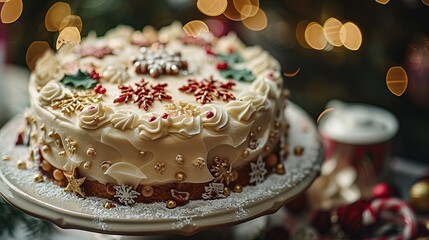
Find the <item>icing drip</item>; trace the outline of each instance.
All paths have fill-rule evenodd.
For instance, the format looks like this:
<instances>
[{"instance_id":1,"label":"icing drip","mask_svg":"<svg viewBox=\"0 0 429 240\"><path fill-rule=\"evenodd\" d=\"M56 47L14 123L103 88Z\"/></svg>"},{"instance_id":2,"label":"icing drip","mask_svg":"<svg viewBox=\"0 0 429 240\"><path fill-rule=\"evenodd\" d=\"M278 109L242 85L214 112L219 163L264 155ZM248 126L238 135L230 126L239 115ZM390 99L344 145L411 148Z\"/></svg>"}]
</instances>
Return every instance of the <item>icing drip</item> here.
<instances>
[{"instance_id":1,"label":"icing drip","mask_svg":"<svg viewBox=\"0 0 429 240\"><path fill-rule=\"evenodd\" d=\"M198 134L201 132L201 121L200 116L194 117L186 115L181 115L176 117L172 117L172 124L168 130L169 133L177 135L180 137L184 138L188 138Z\"/></svg>"},{"instance_id":2,"label":"icing drip","mask_svg":"<svg viewBox=\"0 0 429 240\"><path fill-rule=\"evenodd\" d=\"M129 77L129 76L124 65L118 64L113 64L115 65L110 65L105 68L102 72L102 78L112 83L122 83L126 81Z\"/></svg>"},{"instance_id":3,"label":"icing drip","mask_svg":"<svg viewBox=\"0 0 429 240\"><path fill-rule=\"evenodd\" d=\"M148 140L155 140L163 137L167 135L168 134L167 129L171 124L171 118L163 118L159 116L158 117L151 115L145 115L141 121L140 125L138 125L139 133L140 138Z\"/></svg>"},{"instance_id":4,"label":"icing drip","mask_svg":"<svg viewBox=\"0 0 429 240\"><path fill-rule=\"evenodd\" d=\"M236 119L239 121L249 121L253 116L256 110L254 106L253 105L251 100L245 101L233 100L235 101L231 101L225 106L226 110L232 118Z\"/></svg>"},{"instance_id":5,"label":"icing drip","mask_svg":"<svg viewBox=\"0 0 429 240\"><path fill-rule=\"evenodd\" d=\"M55 81L51 81L43 87L40 92L39 98L39 102L44 106L50 105L52 101L64 98L66 94L65 88L59 82Z\"/></svg>"},{"instance_id":6,"label":"icing drip","mask_svg":"<svg viewBox=\"0 0 429 240\"><path fill-rule=\"evenodd\" d=\"M275 82L269 79L267 79L264 77L258 77L258 79L256 80L250 85L249 90L258 94L259 95L264 96L266 96L270 99L275 99L277 95L276 93L278 88L276 87Z\"/></svg>"},{"instance_id":7,"label":"icing drip","mask_svg":"<svg viewBox=\"0 0 429 240\"><path fill-rule=\"evenodd\" d=\"M111 123L112 122L114 128L124 131L128 129L133 129L138 126L139 122L138 116L134 113L129 111L121 110L116 112L112 115Z\"/></svg>"},{"instance_id":8,"label":"icing drip","mask_svg":"<svg viewBox=\"0 0 429 240\"><path fill-rule=\"evenodd\" d=\"M36 77L35 79L35 83L39 86L44 86L49 82L52 80L61 80L64 75L64 74L61 69L61 65L60 63L52 52L53 51L47 51L37 62L35 67L35 71L34 72Z\"/></svg>"},{"instance_id":9,"label":"icing drip","mask_svg":"<svg viewBox=\"0 0 429 240\"><path fill-rule=\"evenodd\" d=\"M208 104L203 106L200 108L201 115L201 119L203 123L203 127L216 131L220 131L228 124L228 120L229 120L228 114L224 108L212 104Z\"/></svg>"},{"instance_id":10,"label":"icing drip","mask_svg":"<svg viewBox=\"0 0 429 240\"><path fill-rule=\"evenodd\" d=\"M113 112L111 108L103 106L100 102L98 105L94 105L84 108L82 112L78 115L79 121L79 126L82 128L92 130L96 129L108 123L110 120L112 112Z\"/></svg>"},{"instance_id":11,"label":"icing drip","mask_svg":"<svg viewBox=\"0 0 429 240\"><path fill-rule=\"evenodd\" d=\"M256 111L266 111L269 107L269 103L266 96L255 95L254 93L250 92L242 92L238 97L238 99L244 101L248 101L250 100L255 108L256 108Z\"/></svg>"},{"instance_id":12,"label":"icing drip","mask_svg":"<svg viewBox=\"0 0 429 240\"><path fill-rule=\"evenodd\" d=\"M135 165L125 162L118 162L109 167L105 173L104 174L108 175L115 179L119 185L120 184L130 185L136 188L142 179L147 179L146 175L137 167Z\"/></svg>"}]
</instances>

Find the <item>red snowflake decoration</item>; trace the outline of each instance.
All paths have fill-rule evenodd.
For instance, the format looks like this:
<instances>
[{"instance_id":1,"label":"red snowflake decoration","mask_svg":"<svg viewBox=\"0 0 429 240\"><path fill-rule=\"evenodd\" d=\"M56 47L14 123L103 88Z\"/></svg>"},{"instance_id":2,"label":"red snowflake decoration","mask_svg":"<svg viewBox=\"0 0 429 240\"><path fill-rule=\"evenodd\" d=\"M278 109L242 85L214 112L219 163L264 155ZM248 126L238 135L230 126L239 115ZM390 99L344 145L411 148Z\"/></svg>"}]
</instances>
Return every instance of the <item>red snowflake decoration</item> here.
<instances>
[{"instance_id":1,"label":"red snowflake decoration","mask_svg":"<svg viewBox=\"0 0 429 240\"><path fill-rule=\"evenodd\" d=\"M147 111L154 101L158 100L159 101L173 99L170 95L166 94L165 89L167 86L167 84L160 84L152 85L148 86L148 82L143 80L139 83L135 83L136 87L133 88L132 86L120 84L118 87L121 91L121 95L114 99L114 103L120 103L124 102L127 103L132 100L137 104L139 108L142 108Z\"/></svg>"},{"instance_id":2,"label":"red snowflake decoration","mask_svg":"<svg viewBox=\"0 0 429 240\"><path fill-rule=\"evenodd\" d=\"M94 57L101 59L106 56L108 55L112 55L113 53L113 49L107 46L99 48L94 46L90 46L82 49L81 49L80 53L81 57L93 56Z\"/></svg>"},{"instance_id":3,"label":"red snowflake decoration","mask_svg":"<svg viewBox=\"0 0 429 240\"><path fill-rule=\"evenodd\" d=\"M235 96L229 92L236 83L230 81L226 83L219 82L221 81L214 80L211 75L209 78L198 81L194 79L189 79L188 84L183 86L178 89L189 94L193 93L197 100L202 104L210 103L215 97L220 100L227 102L231 100L236 100Z\"/></svg>"}]
</instances>

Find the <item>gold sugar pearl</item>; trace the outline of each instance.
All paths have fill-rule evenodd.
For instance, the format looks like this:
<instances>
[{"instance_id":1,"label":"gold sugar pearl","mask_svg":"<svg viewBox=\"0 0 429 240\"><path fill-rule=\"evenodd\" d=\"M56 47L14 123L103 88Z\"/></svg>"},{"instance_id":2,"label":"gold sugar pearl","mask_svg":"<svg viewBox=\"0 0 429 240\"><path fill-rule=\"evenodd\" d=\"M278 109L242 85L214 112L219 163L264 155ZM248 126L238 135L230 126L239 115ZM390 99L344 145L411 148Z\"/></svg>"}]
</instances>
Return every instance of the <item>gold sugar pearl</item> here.
<instances>
[{"instance_id":1,"label":"gold sugar pearl","mask_svg":"<svg viewBox=\"0 0 429 240\"><path fill-rule=\"evenodd\" d=\"M20 169L26 169L27 167L27 165L25 161L21 160L20 159L17 163L17 168Z\"/></svg>"},{"instance_id":2,"label":"gold sugar pearl","mask_svg":"<svg viewBox=\"0 0 429 240\"><path fill-rule=\"evenodd\" d=\"M50 171L52 167L52 165L48 162L45 160L43 160L40 165L41 169L46 172Z\"/></svg>"},{"instance_id":3,"label":"gold sugar pearl","mask_svg":"<svg viewBox=\"0 0 429 240\"><path fill-rule=\"evenodd\" d=\"M271 154L267 157L266 162L267 166L269 167L273 167L277 164L278 160L278 158L276 154Z\"/></svg>"},{"instance_id":4,"label":"gold sugar pearl","mask_svg":"<svg viewBox=\"0 0 429 240\"><path fill-rule=\"evenodd\" d=\"M167 201L166 207L169 209L173 209L177 207L177 203L173 200L168 200L170 201Z\"/></svg>"},{"instance_id":5,"label":"gold sugar pearl","mask_svg":"<svg viewBox=\"0 0 429 240\"><path fill-rule=\"evenodd\" d=\"M90 161L86 161L83 165L83 168L88 170L91 169L92 165Z\"/></svg>"},{"instance_id":6,"label":"gold sugar pearl","mask_svg":"<svg viewBox=\"0 0 429 240\"><path fill-rule=\"evenodd\" d=\"M236 184L233 189L233 192L237 193L241 193L243 190L241 185L240 184Z\"/></svg>"},{"instance_id":7,"label":"gold sugar pearl","mask_svg":"<svg viewBox=\"0 0 429 240\"><path fill-rule=\"evenodd\" d=\"M269 147L268 145L264 147L264 151L267 152L269 152L271 150L270 145Z\"/></svg>"},{"instance_id":8,"label":"gold sugar pearl","mask_svg":"<svg viewBox=\"0 0 429 240\"><path fill-rule=\"evenodd\" d=\"M106 203L105 201L104 208L109 209L116 207L117 206L113 203L109 201L107 201Z\"/></svg>"},{"instance_id":9,"label":"gold sugar pearl","mask_svg":"<svg viewBox=\"0 0 429 240\"><path fill-rule=\"evenodd\" d=\"M40 174L36 174L33 179L35 181L33 182L39 183L44 181L44 179L42 175Z\"/></svg>"},{"instance_id":10,"label":"gold sugar pearl","mask_svg":"<svg viewBox=\"0 0 429 240\"><path fill-rule=\"evenodd\" d=\"M227 197L230 196L231 192L229 188L228 187L224 187L223 194L223 195Z\"/></svg>"},{"instance_id":11,"label":"gold sugar pearl","mask_svg":"<svg viewBox=\"0 0 429 240\"><path fill-rule=\"evenodd\" d=\"M249 135L251 139L252 138L255 136L255 133L252 132L251 131Z\"/></svg>"},{"instance_id":12,"label":"gold sugar pearl","mask_svg":"<svg viewBox=\"0 0 429 240\"><path fill-rule=\"evenodd\" d=\"M176 180L177 180L181 182L185 180L186 178L186 174L183 172L178 172L175 174Z\"/></svg>"},{"instance_id":13,"label":"gold sugar pearl","mask_svg":"<svg viewBox=\"0 0 429 240\"><path fill-rule=\"evenodd\" d=\"M142 157L143 156L147 153L143 151L139 151L139 153Z\"/></svg>"},{"instance_id":14,"label":"gold sugar pearl","mask_svg":"<svg viewBox=\"0 0 429 240\"><path fill-rule=\"evenodd\" d=\"M63 171L59 170L60 169L55 169L53 172L53 176L55 180L59 181L63 181L65 176L64 177Z\"/></svg>"},{"instance_id":15,"label":"gold sugar pearl","mask_svg":"<svg viewBox=\"0 0 429 240\"><path fill-rule=\"evenodd\" d=\"M301 156L303 154L304 150L304 149L301 145L297 145L296 147L295 145L293 152L295 156Z\"/></svg>"},{"instance_id":16,"label":"gold sugar pearl","mask_svg":"<svg viewBox=\"0 0 429 240\"><path fill-rule=\"evenodd\" d=\"M153 195L154 191L153 187L149 185L143 185L142 189L141 190L141 194L145 197L151 197Z\"/></svg>"},{"instance_id":17,"label":"gold sugar pearl","mask_svg":"<svg viewBox=\"0 0 429 240\"><path fill-rule=\"evenodd\" d=\"M49 145L43 145L42 147L42 151L45 153L50 153L51 151L51 149Z\"/></svg>"},{"instance_id":18,"label":"gold sugar pearl","mask_svg":"<svg viewBox=\"0 0 429 240\"><path fill-rule=\"evenodd\" d=\"M286 170L285 172L285 167L283 163L278 163L275 168L275 172L280 175L281 175L285 174Z\"/></svg>"},{"instance_id":19,"label":"gold sugar pearl","mask_svg":"<svg viewBox=\"0 0 429 240\"><path fill-rule=\"evenodd\" d=\"M11 159L12 158L8 155L3 155L2 158L2 160L7 161Z\"/></svg>"},{"instance_id":20,"label":"gold sugar pearl","mask_svg":"<svg viewBox=\"0 0 429 240\"><path fill-rule=\"evenodd\" d=\"M66 156L66 152L65 151L61 151L57 154L61 157L65 157Z\"/></svg>"},{"instance_id":21,"label":"gold sugar pearl","mask_svg":"<svg viewBox=\"0 0 429 240\"><path fill-rule=\"evenodd\" d=\"M96 155L96 152L94 148L90 147L91 148L88 148L86 153L88 157L89 156L92 157Z\"/></svg>"},{"instance_id":22,"label":"gold sugar pearl","mask_svg":"<svg viewBox=\"0 0 429 240\"><path fill-rule=\"evenodd\" d=\"M257 128L257 132L261 132L262 128L263 127L259 126Z\"/></svg>"},{"instance_id":23,"label":"gold sugar pearl","mask_svg":"<svg viewBox=\"0 0 429 240\"><path fill-rule=\"evenodd\" d=\"M249 151L248 150L244 150L241 154L241 155L243 158L247 158L249 155Z\"/></svg>"}]
</instances>

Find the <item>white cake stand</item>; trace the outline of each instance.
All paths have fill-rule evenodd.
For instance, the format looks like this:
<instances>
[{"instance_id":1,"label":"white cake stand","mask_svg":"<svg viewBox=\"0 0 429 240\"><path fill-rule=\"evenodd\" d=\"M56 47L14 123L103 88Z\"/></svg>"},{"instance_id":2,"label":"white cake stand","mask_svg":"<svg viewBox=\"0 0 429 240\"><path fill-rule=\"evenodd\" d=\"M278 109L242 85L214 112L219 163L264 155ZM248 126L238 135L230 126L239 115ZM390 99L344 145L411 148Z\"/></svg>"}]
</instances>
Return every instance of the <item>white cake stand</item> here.
<instances>
[{"instance_id":1,"label":"white cake stand","mask_svg":"<svg viewBox=\"0 0 429 240\"><path fill-rule=\"evenodd\" d=\"M33 179L39 167L27 161L27 170L20 170L15 166L18 160L24 160L27 155L28 147L14 145L18 130L23 124L23 116L18 116L8 122L0 131L0 156L6 155L10 156L10 160L6 161L0 159L0 193L8 202L17 208L29 214L52 222L62 228L73 228L108 234L129 235L178 234L188 235L208 229L241 223L261 216L275 212L287 202L306 189L318 175L323 159L322 149L317 130L311 118L297 105L290 103L285 114L290 123L289 138L289 157L283 160L287 173L283 175L271 174L261 185L244 187L243 193L232 193L228 198L208 201L199 200L191 202L184 206L173 209L167 209L164 203L143 204L139 203L131 207L120 206L110 209L104 209L105 200L97 198L89 198L83 199L64 192L63 188L59 187L48 181L40 183L34 183ZM295 156L292 149L297 145L304 146L304 153L300 156Z\"/></svg>"}]
</instances>

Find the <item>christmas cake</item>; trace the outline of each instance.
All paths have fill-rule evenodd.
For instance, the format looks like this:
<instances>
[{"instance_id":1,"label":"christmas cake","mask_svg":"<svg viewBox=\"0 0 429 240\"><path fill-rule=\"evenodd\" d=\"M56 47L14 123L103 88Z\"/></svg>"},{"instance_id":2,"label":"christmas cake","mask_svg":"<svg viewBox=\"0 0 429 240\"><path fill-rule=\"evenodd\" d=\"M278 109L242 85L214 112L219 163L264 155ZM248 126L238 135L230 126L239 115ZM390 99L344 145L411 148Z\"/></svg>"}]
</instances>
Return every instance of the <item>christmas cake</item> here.
<instances>
[{"instance_id":1,"label":"christmas cake","mask_svg":"<svg viewBox=\"0 0 429 240\"><path fill-rule=\"evenodd\" d=\"M28 128L29 159L39 163L41 174L69 192L81 197L94 196L107 199L109 207L114 203L129 205L139 202L147 203L163 201L169 209L182 205L191 200L224 198L233 192L238 193L246 190L243 186L259 184L270 174L282 174L286 171L281 161L287 128L283 113L286 107L287 92L283 88L278 62L259 46L247 47L232 33L218 39L209 33L196 38L186 36L180 24L175 23L157 31L149 26L138 32L127 26L120 26L106 33L105 37L97 37L91 34L78 45L64 45L56 53L48 52L40 58L31 76L29 87L31 109L26 117ZM19 139L26 139L24 131Z\"/></svg>"}]
</instances>

